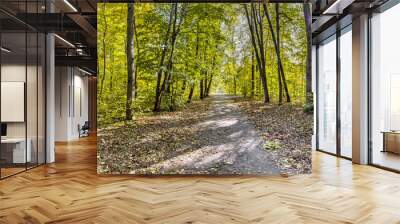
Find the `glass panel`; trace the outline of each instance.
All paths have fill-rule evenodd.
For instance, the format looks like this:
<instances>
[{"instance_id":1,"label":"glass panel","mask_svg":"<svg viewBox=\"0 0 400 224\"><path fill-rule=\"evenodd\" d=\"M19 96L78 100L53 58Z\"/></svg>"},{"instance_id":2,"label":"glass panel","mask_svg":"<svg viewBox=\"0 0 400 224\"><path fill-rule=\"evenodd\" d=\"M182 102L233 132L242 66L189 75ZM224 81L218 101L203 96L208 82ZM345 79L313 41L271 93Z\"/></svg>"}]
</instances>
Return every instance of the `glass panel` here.
<instances>
[{"instance_id":1,"label":"glass panel","mask_svg":"<svg viewBox=\"0 0 400 224\"><path fill-rule=\"evenodd\" d=\"M41 164L45 163L45 107L45 68L44 70L45 64L45 56L46 58L45 49L45 34L39 34L39 43L38 50L39 54L38 55L39 59L38 68L38 163Z\"/></svg>"},{"instance_id":2,"label":"glass panel","mask_svg":"<svg viewBox=\"0 0 400 224\"><path fill-rule=\"evenodd\" d=\"M1 108L2 136L1 145L2 177L8 176L25 170L26 161L30 161L31 156L31 151L26 151L26 131L25 106L26 76L27 72L26 61L26 34L24 31L19 33L2 33L1 38L2 47L7 50L1 50L2 55L1 60Z\"/></svg>"},{"instance_id":3,"label":"glass panel","mask_svg":"<svg viewBox=\"0 0 400 224\"><path fill-rule=\"evenodd\" d=\"M341 155L347 157L352 158L352 35L351 30L341 35L340 40L340 70L341 68L340 77L340 110L341 132Z\"/></svg>"},{"instance_id":4,"label":"glass panel","mask_svg":"<svg viewBox=\"0 0 400 224\"><path fill-rule=\"evenodd\" d=\"M324 43L319 46L318 51L318 117L318 149L326 151L332 153L336 153L336 42L335 37L332 37L331 40Z\"/></svg>"},{"instance_id":5,"label":"glass panel","mask_svg":"<svg viewBox=\"0 0 400 224\"><path fill-rule=\"evenodd\" d=\"M27 49L28 54L27 71L27 131L27 139L28 147L27 149L31 151L31 161L27 164L28 168L32 167L37 166L38 162L38 75L39 71L38 68L39 60L38 53L39 38L38 33L34 30L28 30L27 37ZM39 5L37 1L32 2L27 2L26 12L31 13L39 13ZM39 17L33 17L32 21L33 20Z\"/></svg>"},{"instance_id":6,"label":"glass panel","mask_svg":"<svg viewBox=\"0 0 400 224\"><path fill-rule=\"evenodd\" d=\"M0 23L1 37L1 58L0 62L1 68L1 103L2 141L0 145L0 177L3 178L10 175L45 162L45 77L44 73L45 57L45 35L40 33L18 20L11 17L7 13L0 12L0 20L8 21ZM21 20L28 19L25 13L42 13L45 9L45 0L30 1L20 0L0 1L0 7Z\"/></svg>"},{"instance_id":7,"label":"glass panel","mask_svg":"<svg viewBox=\"0 0 400 224\"><path fill-rule=\"evenodd\" d=\"M371 101L371 119L372 123L371 127L372 139L372 163L393 169L400 170L400 107L399 103L400 87L400 64L398 58L400 50L400 45L398 41L400 38L400 30L394 28L398 26L398 21L400 21L400 5L397 5L392 8L380 14L375 15L371 20L372 30L372 54Z\"/></svg>"},{"instance_id":8,"label":"glass panel","mask_svg":"<svg viewBox=\"0 0 400 224\"><path fill-rule=\"evenodd\" d=\"M38 43L38 36L36 32L29 32L27 34L28 42L27 40L28 46L27 81L27 92L26 97L27 109L27 146L28 154L30 157L27 164L28 168L33 167L37 165L38 151L37 135L38 129L38 118L37 120L38 113L37 109L38 87L37 89L38 69L37 65L39 59L37 55L39 50L37 49Z\"/></svg>"}]
</instances>

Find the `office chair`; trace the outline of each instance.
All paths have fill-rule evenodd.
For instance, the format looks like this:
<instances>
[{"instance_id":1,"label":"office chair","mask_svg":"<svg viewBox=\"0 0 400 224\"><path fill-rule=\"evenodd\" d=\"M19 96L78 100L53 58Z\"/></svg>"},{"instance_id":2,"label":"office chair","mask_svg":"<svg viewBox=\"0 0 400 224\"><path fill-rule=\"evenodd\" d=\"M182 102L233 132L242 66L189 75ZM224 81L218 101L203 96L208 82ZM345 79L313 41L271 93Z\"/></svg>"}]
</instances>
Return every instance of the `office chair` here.
<instances>
[{"instance_id":1,"label":"office chair","mask_svg":"<svg viewBox=\"0 0 400 224\"><path fill-rule=\"evenodd\" d=\"M87 137L89 134L90 124L89 126L89 121L85 121L84 125L81 128L79 124L78 126L79 132L79 138L83 137Z\"/></svg>"}]
</instances>

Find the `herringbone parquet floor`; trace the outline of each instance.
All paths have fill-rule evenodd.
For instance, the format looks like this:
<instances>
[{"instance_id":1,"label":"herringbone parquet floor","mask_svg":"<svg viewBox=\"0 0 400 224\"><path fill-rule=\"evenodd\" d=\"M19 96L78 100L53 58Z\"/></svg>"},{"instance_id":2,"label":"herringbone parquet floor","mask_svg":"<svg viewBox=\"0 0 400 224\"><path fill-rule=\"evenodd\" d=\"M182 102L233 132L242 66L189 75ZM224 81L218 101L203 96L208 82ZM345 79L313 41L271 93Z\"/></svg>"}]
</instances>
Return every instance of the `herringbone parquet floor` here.
<instances>
[{"instance_id":1,"label":"herringbone parquet floor","mask_svg":"<svg viewBox=\"0 0 400 224\"><path fill-rule=\"evenodd\" d=\"M348 161L317 152L313 154L313 175L299 175L287 178L283 177L252 177L246 176L234 177L150 177L116 176L100 176L96 174L96 139L92 137L81 141L57 145L57 163L43 166L19 175L0 181L0 223L153 223L287 223L369 223L373 224L400 223L400 175L368 166L353 165Z\"/></svg>"}]
</instances>

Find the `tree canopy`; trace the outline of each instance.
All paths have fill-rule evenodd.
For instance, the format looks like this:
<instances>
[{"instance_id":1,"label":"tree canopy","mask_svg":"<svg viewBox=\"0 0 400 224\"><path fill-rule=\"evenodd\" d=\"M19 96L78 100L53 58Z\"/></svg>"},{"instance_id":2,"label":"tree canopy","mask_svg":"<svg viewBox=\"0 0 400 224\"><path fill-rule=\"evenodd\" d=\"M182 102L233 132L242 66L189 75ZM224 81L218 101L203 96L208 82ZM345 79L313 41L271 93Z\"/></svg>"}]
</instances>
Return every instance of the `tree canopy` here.
<instances>
[{"instance_id":1,"label":"tree canopy","mask_svg":"<svg viewBox=\"0 0 400 224\"><path fill-rule=\"evenodd\" d=\"M202 99L213 93L222 93L262 99L267 103L287 103L302 104L306 103L307 37L302 4L263 4L259 3L243 4L175 3L142 3L116 4L98 3L98 120L100 125L129 120L129 116L154 111L173 111L194 100Z\"/></svg>"}]
</instances>

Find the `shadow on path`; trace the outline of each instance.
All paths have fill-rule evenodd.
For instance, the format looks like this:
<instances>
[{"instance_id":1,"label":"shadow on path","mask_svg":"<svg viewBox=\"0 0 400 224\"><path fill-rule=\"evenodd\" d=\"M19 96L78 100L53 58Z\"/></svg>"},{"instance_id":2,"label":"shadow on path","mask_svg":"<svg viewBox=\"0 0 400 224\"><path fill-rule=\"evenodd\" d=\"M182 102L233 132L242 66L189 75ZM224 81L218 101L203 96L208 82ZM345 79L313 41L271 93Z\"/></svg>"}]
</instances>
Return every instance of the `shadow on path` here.
<instances>
[{"instance_id":1,"label":"shadow on path","mask_svg":"<svg viewBox=\"0 0 400 224\"><path fill-rule=\"evenodd\" d=\"M233 104L233 96L217 95L211 97L212 105L207 115L203 121L194 125L196 130L201 130L190 136L201 148L178 155L156 164L152 165L145 169L157 170L162 174L173 174L177 173L182 174L260 174L264 175L279 174L279 170L271 159L271 155L262 148L262 140L258 134L256 128L252 125L244 114L237 105Z\"/></svg>"}]
</instances>

